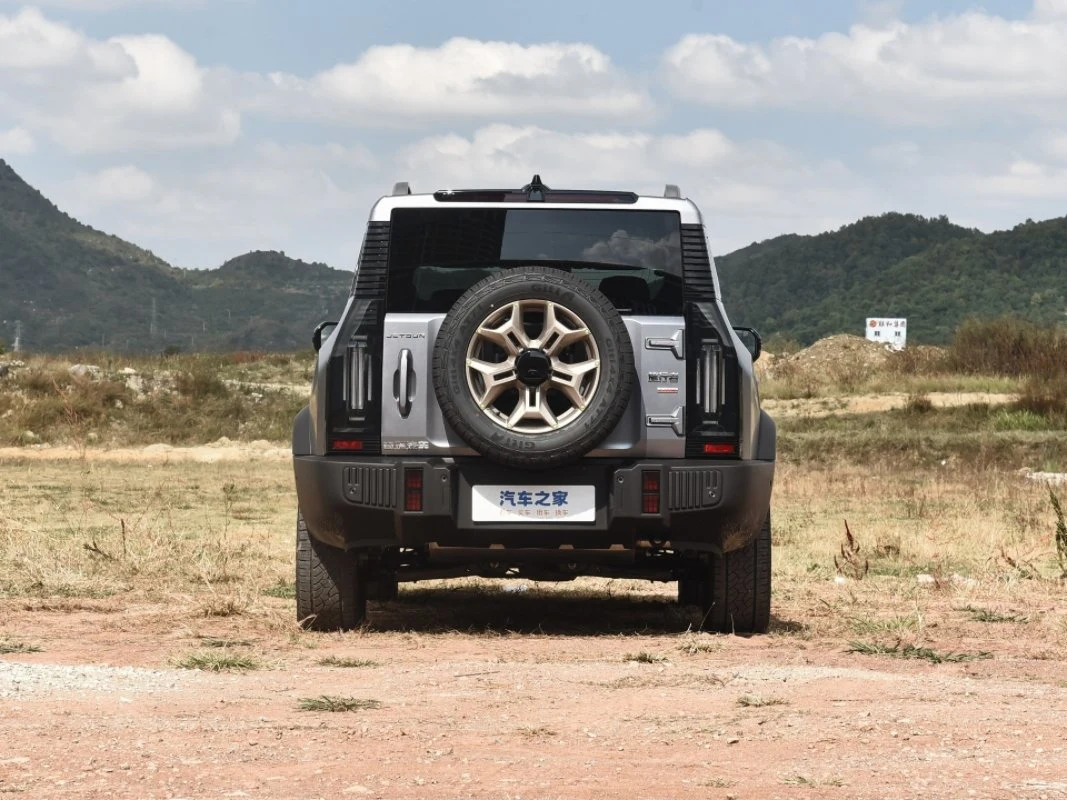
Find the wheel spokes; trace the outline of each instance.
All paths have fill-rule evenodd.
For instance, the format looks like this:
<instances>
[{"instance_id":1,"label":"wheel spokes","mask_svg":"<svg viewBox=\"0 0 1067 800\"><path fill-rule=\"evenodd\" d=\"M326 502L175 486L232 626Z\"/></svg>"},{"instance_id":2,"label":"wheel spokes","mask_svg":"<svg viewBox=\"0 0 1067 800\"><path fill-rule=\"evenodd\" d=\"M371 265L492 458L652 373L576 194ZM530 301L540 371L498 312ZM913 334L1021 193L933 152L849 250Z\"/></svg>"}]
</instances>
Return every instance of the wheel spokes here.
<instances>
[{"instance_id":1,"label":"wheel spokes","mask_svg":"<svg viewBox=\"0 0 1067 800\"><path fill-rule=\"evenodd\" d=\"M557 311L557 304L546 301L543 326L540 336L532 341L530 346L543 349L547 355L552 356L558 354L567 347L592 336L590 330L580 323L578 327L569 327Z\"/></svg>"},{"instance_id":2,"label":"wheel spokes","mask_svg":"<svg viewBox=\"0 0 1067 800\"><path fill-rule=\"evenodd\" d=\"M581 391L583 380L588 374L600 366L599 358L573 364L558 363L554 365L550 384L564 394L576 408L582 410L586 408L588 401Z\"/></svg>"},{"instance_id":3,"label":"wheel spokes","mask_svg":"<svg viewBox=\"0 0 1067 800\"><path fill-rule=\"evenodd\" d=\"M489 313L475 331L468 346L466 362L468 386L473 402L497 424L506 429L524 434L548 433L569 424L587 410L599 384L600 358L596 340L582 319L565 306L546 300L521 300L505 304ZM530 379L530 368L537 372L542 366L546 371L540 384ZM535 337L527 333L527 324L541 328ZM568 364L562 359L585 359ZM520 378L520 370L525 370L526 381ZM487 360L502 357L499 361Z\"/></svg>"},{"instance_id":4,"label":"wheel spokes","mask_svg":"<svg viewBox=\"0 0 1067 800\"><path fill-rule=\"evenodd\" d=\"M507 315L494 327L487 327L488 318L476 331L477 335L502 347L510 356L514 356L522 349L530 346L530 340L526 333L523 325L522 306L520 302L514 302L504 308L492 317L499 319L499 313Z\"/></svg>"},{"instance_id":5,"label":"wheel spokes","mask_svg":"<svg viewBox=\"0 0 1067 800\"><path fill-rule=\"evenodd\" d=\"M478 359L467 358L467 368L480 374L483 391L481 397L475 397L480 408L485 409L507 390L519 383L515 370L515 357L510 357L502 362L489 362Z\"/></svg>"},{"instance_id":6,"label":"wheel spokes","mask_svg":"<svg viewBox=\"0 0 1067 800\"><path fill-rule=\"evenodd\" d=\"M532 420L540 420L553 430L559 427L559 420L546 403L545 390L543 386L521 386L519 400L507 421L507 427L512 430L523 421Z\"/></svg>"}]
</instances>

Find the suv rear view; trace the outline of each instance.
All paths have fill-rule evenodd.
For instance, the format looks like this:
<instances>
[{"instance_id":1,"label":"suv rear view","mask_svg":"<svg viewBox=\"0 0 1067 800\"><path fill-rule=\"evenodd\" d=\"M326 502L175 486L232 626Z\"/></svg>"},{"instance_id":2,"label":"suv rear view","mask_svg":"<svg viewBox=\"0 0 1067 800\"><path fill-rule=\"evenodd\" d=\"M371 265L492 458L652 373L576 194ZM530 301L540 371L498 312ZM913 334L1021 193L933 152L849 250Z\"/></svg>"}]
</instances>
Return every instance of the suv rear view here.
<instances>
[{"instance_id":1,"label":"suv rear view","mask_svg":"<svg viewBox=\"0 0 1067 800\"><path fill-rule=\"evenodd\" d=\"M367 599L392 600L399 581L474 575L562 581L586 574L678 582L679 603L701 607L703 628L727 632L765 632L770 616L770 502L775 456L775 424L760 408L752 362L759 354L759 335L729 325L698 209L670 185L663 197L639 197L629 192L552 191L537 178L520 190L462 190L415 196L404 183L374 205L349 300L339 322L316 330L317 361L310 402L294 423L293 450L298 501L296 582L298 618L314 630L348 629L364 622Z\"/></svg>"}]
</instances>

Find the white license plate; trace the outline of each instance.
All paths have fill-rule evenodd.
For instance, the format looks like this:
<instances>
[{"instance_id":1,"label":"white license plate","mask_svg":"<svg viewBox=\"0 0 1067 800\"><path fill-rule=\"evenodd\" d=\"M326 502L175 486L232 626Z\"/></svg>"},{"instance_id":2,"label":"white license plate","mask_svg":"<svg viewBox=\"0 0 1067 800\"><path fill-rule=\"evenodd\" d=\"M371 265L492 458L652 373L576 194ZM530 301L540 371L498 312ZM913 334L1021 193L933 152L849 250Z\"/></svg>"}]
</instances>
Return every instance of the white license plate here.
<instances>
[{"instance_id":1,"label":"white license plate","mask_svg":"<svg viewBox=\"0 0 1067 800\"><path fill-rule=\"evenodd\" d=\"M594 486L513 484L515 485L479 485L472 487L472 519L476 522L536 522L555 523L578 522L596 522L596 495Z\"/></svg>"}]
</instances>

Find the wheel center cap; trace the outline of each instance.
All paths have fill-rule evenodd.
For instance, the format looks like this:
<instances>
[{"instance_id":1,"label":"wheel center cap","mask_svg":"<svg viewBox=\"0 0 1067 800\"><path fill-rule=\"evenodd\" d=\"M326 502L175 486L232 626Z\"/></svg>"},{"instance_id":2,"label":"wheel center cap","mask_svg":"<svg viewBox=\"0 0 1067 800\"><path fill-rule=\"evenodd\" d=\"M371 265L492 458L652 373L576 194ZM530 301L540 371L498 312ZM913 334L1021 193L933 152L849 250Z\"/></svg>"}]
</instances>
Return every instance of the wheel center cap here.
<instances>
[{"instance_id":1,"label":"wheel center cap","mask_svg":"<svg viewBox=\"0 0 1067 800\"><path fill-rule=\"evenodd\" d=\"M552 363L550 358L544 351L537 349L527 349L520 352L516 359L516 372L520 381L529 386L538 386L548 380L552 371Z\"/></svg>"}]
</instances>

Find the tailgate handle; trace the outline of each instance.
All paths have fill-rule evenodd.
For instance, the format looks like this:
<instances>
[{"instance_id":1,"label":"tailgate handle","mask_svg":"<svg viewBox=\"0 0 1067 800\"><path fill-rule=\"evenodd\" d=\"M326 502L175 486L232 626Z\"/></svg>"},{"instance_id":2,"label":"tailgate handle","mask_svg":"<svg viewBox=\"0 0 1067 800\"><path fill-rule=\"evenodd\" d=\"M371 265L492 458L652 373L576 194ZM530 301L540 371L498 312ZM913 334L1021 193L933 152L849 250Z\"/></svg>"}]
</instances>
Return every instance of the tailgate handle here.
<instances>
[{"instance_id":1,"label":"tailgate handle","mask_svg":"<svg viewBox=\"0 0 1067 800\"><path fill-rule=\"evenodd\" d=\"M411 412L413 395L415 386L414 375L412 369L412 352L408 349L402 349L399 356L397 403L401 418L407 418Z\"/></svg>"}]
</instances>

